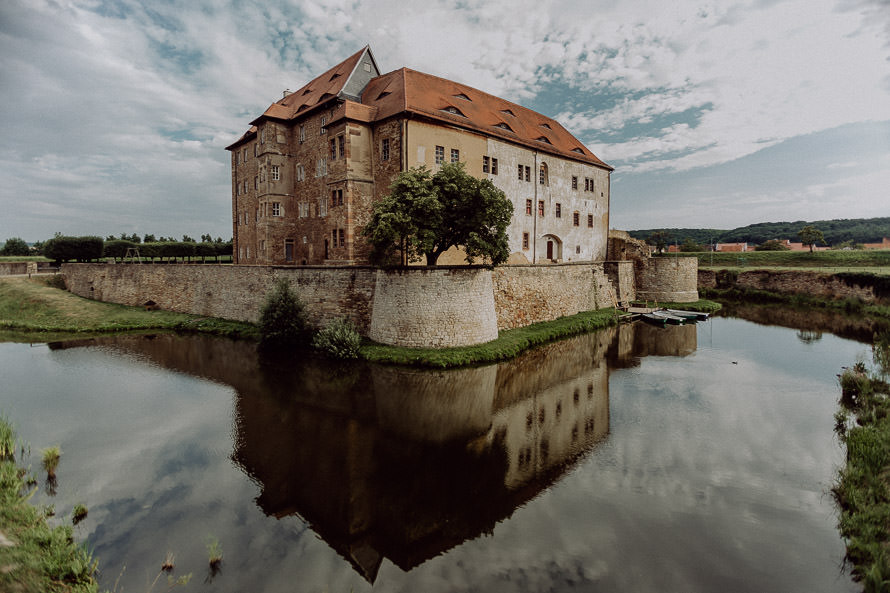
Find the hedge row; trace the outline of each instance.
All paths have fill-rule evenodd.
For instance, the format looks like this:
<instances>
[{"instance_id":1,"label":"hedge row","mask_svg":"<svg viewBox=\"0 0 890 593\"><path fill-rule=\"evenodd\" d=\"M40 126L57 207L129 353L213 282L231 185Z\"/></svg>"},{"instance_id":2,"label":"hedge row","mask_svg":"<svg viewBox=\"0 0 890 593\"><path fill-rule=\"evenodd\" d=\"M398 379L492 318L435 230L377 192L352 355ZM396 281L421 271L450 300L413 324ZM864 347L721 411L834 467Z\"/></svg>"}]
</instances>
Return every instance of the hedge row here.
<instances>
[{"instance_id":1,"label":"hedge row","mask_svg":"<svg viewBox=\"0 0 890 593\"><path fill-rule=\"evenodd\" d=\"M77 261L82 262L96 260L104 257L118 259L127 257L129 249L133 249L129 256L135 256L137 249L139 258L152 260L159 258L163 261L167 259L190 259L199 256L203 261L209 257L218 258L232 255L232 242L165 242L139 243L123 240L114 240L104 241L101 237L91 236L78 237L58 236L47 241L44 247L44 255L56 262Z\"/></svg>"}]
</instances>

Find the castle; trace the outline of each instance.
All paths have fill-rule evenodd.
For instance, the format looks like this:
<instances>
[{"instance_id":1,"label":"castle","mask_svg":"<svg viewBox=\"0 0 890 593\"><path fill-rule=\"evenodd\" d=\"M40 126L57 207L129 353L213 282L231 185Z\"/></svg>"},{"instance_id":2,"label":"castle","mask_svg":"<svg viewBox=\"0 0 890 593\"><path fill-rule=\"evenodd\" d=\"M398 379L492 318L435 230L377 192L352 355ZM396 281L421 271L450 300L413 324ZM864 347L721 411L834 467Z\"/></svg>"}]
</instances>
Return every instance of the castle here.
<instances>
[{"instance_id":1,"label":"castle","mask_svg":"<svg viewBox=\"0 0 890 593\"><path fill-rule=\"evenodd\" d=\"M556 121L531 110L459 83L405 68L381 75L370 48L366 47L296 91L288 92L251 123L250 129L230 146L232 170L233 249L235 263L253 265L358 265L368 263L369 247L360 232L369 219L373 203L388 193L393 178L410 167L426 166L433 170L444 162L463 162L470 175L491 180L513 203L514 215L508 228L510 263L517 264L606 260L611 167L594 155ZM466 264L461 252L452 249L439 259L440 264Z\"/></svg>"}]
</instances>

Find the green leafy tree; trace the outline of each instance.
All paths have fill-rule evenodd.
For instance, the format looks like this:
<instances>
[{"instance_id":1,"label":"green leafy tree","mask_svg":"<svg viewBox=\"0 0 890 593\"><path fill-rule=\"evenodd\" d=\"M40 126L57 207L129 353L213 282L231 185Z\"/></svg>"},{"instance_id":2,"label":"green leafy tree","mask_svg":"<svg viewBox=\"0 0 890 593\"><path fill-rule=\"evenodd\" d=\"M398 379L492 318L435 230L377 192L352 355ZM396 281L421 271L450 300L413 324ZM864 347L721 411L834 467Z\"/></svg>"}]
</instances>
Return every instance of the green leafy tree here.
<instances>
[{"instance_id":1,"label":"green leafy tree","mask_svg":"<svg viewBox=\"0 0 890 593\"><path fill-rule=\"evenodd\" d=\"M372 246L371 259L374 263L388 265L399 263L403 265L425 257L427 265L434 266L441 255L451 247L463 247L468 263L474 263L477 258L494 267L506 261L509 251L506 229L512 216L513 206L504 193L493 185L490 180L480 180L466 173L462 163L447 163L433 175L426 167L409 169L398 176L391 186L389 194L376 203L370 220L362 232Z\"/></svg>"},{"instance_id":2,"label":"green leafy tree","mask_svg":"<svg viewBox=\"0 0 890 593\"><path fill-rule=\"evenodd\" d=\"M143 243L151 243L156 242L156 237L152 234L145 234L143 238Z\"/></svg>"},{"instance_id":3,"label":"green leafy tree","mask_svg":"<svg viewBox=\"0 0 890 593\"><path fill-rule=\"evenodd\" d=\"M799 230L797 234L803 244L810 246L810 252L814 251L814 245L818 242L825 245L825 239L821 230L812 225L807 225Z\"/></svg>"},{"instance_id":4,"label":"green leafy tree","mask_svg":"<svg viewBox=\"0 0 890 593\"><path fill-rule=\"evenodd\" d=\"M26 242L22 239L17 237L13 237L6 240L4 247L0 251L0 255L11 256L25 256L30 254L30 249Z\"/></svg>"},{"instance_id":5,"label":"green leafy tree","mask_svg":"<svg viewBox=\"0 0 890 593\"><path fill-rule=\"evenodd\" d=\"M672 238L671 233L663 230L652 232L648 239L649 244L654 245L658 253L662 253L665 249L670 239Z\"/></svg>"},{"instance_id":6,"label":"green leafy tree","mask_svg":"<svg viewBox=\"0 0 890 593\"><path fill-rule=\"evenodd\" d=\"M306 337L307 316L305 310L305 304L291 288L286 279L280 277L271 289L261 310L260 327L263 342L269 344L295 344L305 341Z\"/></svg>"},{"instance_id":7,"label":"green leafy tree","mask_svg":"<svg viewBox=\"0 0 890 593\"><path fill-rule=\"evenodd\" d=\"M785 251L789 250L789 247L781 241L776 239L771 239L755 247L755 251Z\"/></svg>"},{"instance_id":8,"label":"green leafy tree","mask_svg":"<svg viewBox=\"0 0 890 593\"><path fill-rule=\"evenodd\" d=\"M679 247L679 251L684 252L700 252L705 251L704 246L695 242L692 238L687 237Z\"/></svg>"}]
</instances>

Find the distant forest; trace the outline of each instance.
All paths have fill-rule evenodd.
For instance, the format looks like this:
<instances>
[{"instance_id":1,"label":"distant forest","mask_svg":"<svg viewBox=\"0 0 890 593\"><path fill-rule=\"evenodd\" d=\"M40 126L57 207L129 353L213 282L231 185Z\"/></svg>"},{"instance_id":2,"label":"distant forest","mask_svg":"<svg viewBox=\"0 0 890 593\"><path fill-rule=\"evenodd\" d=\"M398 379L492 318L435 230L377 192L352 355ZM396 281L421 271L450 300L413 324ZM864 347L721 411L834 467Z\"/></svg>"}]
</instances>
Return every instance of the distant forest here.
<instances>
[{"instance_id":1,"label":"distant forest","mask_svg":"<svg viewBox=\"0 0 890 593\"><path fill-rule=\"evenodd\" d=\"M817 221L806 221L763 223L754 224L729 230L698 228L669 228L634 230L628 232L634 238L646 240L654 233L660 231L668 233L668 244L682 244L687 238L699 244L745 242L753 244L761 244L770 239L788 239L795 242L799 241L797 232L806 225L812 225L822 232L828 245L835 245L848 241L856 243L871 243L880 242L883 237L890 237L890 217L862 219L841 219Z\"/></svg>"}]
</instances>

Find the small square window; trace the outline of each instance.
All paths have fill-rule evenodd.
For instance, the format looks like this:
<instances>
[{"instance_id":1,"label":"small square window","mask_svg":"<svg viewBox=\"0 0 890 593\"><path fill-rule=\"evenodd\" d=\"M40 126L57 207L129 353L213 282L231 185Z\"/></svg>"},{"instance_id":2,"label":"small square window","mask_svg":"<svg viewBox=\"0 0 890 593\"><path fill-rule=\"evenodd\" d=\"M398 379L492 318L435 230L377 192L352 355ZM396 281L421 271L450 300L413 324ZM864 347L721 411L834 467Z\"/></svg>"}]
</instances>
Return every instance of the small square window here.
<instances>
[{"instance_id":1,"label":"small square window","mask_svg":"<svg viewBox=\"0 0 890 593\"><path fill-rule=\"evenodd\" d=\"M445 150L443 146L438 146L438 144L435 148L435 164L439 165L444 162L444 150Z\"/></svg>"}]
</instances>

